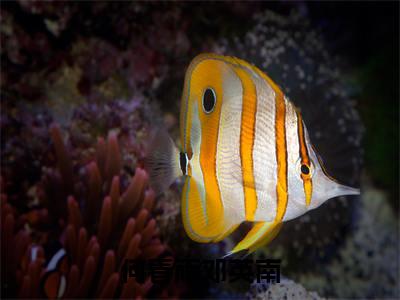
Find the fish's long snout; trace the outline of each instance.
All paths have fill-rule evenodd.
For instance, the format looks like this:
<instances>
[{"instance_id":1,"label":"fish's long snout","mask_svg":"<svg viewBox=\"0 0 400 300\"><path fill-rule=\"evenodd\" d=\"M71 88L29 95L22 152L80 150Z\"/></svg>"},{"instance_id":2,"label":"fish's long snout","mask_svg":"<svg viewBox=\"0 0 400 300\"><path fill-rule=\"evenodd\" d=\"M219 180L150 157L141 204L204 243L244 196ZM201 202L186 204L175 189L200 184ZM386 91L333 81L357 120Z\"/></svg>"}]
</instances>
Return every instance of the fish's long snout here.
<instances>
[{"instance_id":1,"label":"fish's long snout","mask_svg":"<svg viewBox=\"0 0 400 300\"><path fill-rule=\"evenodd\" d=\"M312 209L317 207L329 199L341 196L352 195L360 195L360 189L348 186L341 184L334 180L320 173L320 176L316 177L319 179L315 184L315 189L313 193L313 196L310 207Z\"/></svg>"},{"instance_id":2,"label":"fish's long snout","mask_svg":"<svg viewBox=\"0 0 400 300\"><path fill-rule=\"evenodd\" d=\"M340 196L351 195L359 195L360 193L360 189L355 188L341 184L331 179L328 179L325 190L326 192L326 196L328 199Z\"/></svg>"},{"instance_id":3,"label":"fish's long snout","mask_svg":"<svg viewBox=\"0 0 400 300\"><path fill-rule=\"evenodd\" d=\"M359 195L360 193L360 189L355 188L339 184L337 184L335 190L335 192L336 196L351 195Z\"/></svg>"}]
</instances>

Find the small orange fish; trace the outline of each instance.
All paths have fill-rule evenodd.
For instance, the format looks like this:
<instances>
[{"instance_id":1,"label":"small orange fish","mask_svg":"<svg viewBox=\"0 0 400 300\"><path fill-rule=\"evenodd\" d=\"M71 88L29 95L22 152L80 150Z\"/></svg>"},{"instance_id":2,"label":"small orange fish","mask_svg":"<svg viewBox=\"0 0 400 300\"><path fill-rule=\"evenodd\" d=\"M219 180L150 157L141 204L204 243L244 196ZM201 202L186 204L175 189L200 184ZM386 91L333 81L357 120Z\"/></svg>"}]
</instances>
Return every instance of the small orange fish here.
<instances>
[{"instance_id":1,"label":"small orange fish","mask_svg":"<svg viewBox=\"0 0 400 300\"><path fill-rule=\"evenodd\" d=\"M45 296L49 299L58 299L63 297L65 293L67 285L67 275L69 267L68 265L68 261L65 250L61 248L54 254L47 265L46 272L41 280L42 284L42 289Z\"/></svg>"}]
</instances>

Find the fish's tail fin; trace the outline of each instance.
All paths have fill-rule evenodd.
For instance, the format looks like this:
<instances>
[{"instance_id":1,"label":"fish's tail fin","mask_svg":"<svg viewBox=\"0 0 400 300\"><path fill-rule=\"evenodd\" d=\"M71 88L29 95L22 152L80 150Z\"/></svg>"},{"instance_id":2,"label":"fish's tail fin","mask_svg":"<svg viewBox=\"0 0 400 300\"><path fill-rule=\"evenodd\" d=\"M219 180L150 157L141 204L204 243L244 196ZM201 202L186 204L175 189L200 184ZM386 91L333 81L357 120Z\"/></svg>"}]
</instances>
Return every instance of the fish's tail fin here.
<instances>
[{"instance_id":1,"label":"fish's tail fin","mask_svg":"<svg viewBox=\"0 0 400 300\"><path fill-rule=\"evenodd\" d=\"M180 153L174 142L166 131L160 130L151 135L147 150L146 157L144 161L144 166L149 174L151 186L157 194L161 193L167 189L178 177L182 175L179 158L180 158Z\"/></svg>"}]
</instances>

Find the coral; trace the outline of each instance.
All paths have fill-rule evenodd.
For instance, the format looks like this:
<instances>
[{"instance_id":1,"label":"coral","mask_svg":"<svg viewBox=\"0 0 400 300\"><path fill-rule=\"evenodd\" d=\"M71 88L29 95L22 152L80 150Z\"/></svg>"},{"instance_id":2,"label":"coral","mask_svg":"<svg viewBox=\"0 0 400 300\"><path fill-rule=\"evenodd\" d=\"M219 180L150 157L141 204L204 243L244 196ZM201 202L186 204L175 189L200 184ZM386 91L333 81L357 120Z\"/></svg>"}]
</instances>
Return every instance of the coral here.
<instances>
[{"instance_id":1,"label":"coral","mask_svg":"<svg viewBox=\"0 0 400 300\"><path fill-rule=\"evenodd\" d=\"M125 258L138 258L149 259L168 254L168 249L159 239L157 223L151 214L154 204L155 195L151 189L146 189L148 177L144 170L137 167L132 177L121 169L122 162L117 133L110 132L106 141L99 138L92 161L82 166L76 158L80 154L70 149L65 143L60 128L56 125L52 125L50 131L54 149L57 168L50 167L45 170L41 183L37 185L36 195L39 203L37 207L21 214L8 202L6 194L2 195L2 261L7 263L2 270L7 277L6 296L17 295L21 297L40 297L40 276L44 271L48 245L56 241L60 242L67 252L70 265L67 275L69 281L65 297L137 297L146 295L151 291L154 295L163 296L172 295L173 290L153 288L149 277L143 285L138 283L131 277L122 287L119 278L119 270Z\"/></svg>"},{"instance_id":2,"label":"coral","mask_svg":"<svg viewBox=\"0 0 400 300\"><path fill-rule=\"evenodd\" d=\"M357 186L362 163L362 151L361 142L363 127L355 107L356 103L352 96L355 88L343 80L343 60L330 54L320 33L311 27L307 18L295 9L286 17L267 10L253 17L253 27L241 38L235 36L232 40L224 38L215 44L213 50L221 54L238 56L252 63L262 69L279 85L294 104L300 108L313 144L323 159L325 166L330 174L341 182ZM311 268L318 265L315 261L324 262L334 257L338 247L343 242L343 238L351 227L355 202L349 197L341 197L328 201L318 208L292 221L285 223L279 235L265 251L262 255L279 257L283 259L283 265L289 265L293 271L300 271L303 267Z\"/></svg>"},{"instance_id":3,"label":"coral","mask_svg":"<svg viewBox=\"0 0 400 300\"><path fill-rule=\"evenodd\" d=\"M83 148L94 143L97 136L103 136L110 130L117 132L120 140L122 154L122 158L124 162L124 167L137 165L135 157L139 160L143 158L147 135L150 130L162 126L161 113L157 105L141 94L138 94L128 100L119 99L107 102L106 104L94 103L86 103L81 105L75 109L68 125L72 144Z\"/></svg>"},{"instance_id":4,"label":"coral","mask_svg":"<svg viewBox=\"0 0 400 300\"><path fill-rule=\"evenodd\" d=\"M281 282L267 285L263 284L256 283L252 284L250 291L246 294L248 299L259 299L257 300L266 299L270 300L275 299L304 299L311 300L324 299L319 296L316 292L310 292L305 289L302 285L295 282L289 279L281 279Z\"/></svg>"},{"instance_id":5,"label":"coral","mask_svg":"<svg viewBox=\"0 0 400 300\"><path fill-rule=\"evenodd\" d=\"M185 66L180 63L178 72L170 70L179 57L188 53L190 47L190 43L186 33L188 20L181 22L184 14L179 3L172 6L135 3L94 3L77 7L76 3L33 3L20 1L16 3L5 3L1 14L2 18L1 40L6 47L2 48L2 67L1 87L10 93L16 95L26 101L35 101L47 104L52 110L57 122L67 124L73 110L78 105L84 102L105 102L118 98L129 98L139 91L147 91L151 95L164 78L182 74Z\"/></svg>"},{"instance_id":6,"label":"coral","mask_svg":"<svg viewBox=\"0 0 400 300\"><path fill-rule=\"evenodd\" d=\"M3 180L3 189L7 189L8 199L14 206L20 210L25 210L28 206L32 205L31 201L27 195L32 192L32 188L41 175L41 168L50 162L49 157L49 146L50 140L48 132L48 127L52 119L48 112L44 109L37 109L33 115L26 105L15 103L7 96L5 96L0 115L1 131L1 173Z\"/></svg>"},{"instance_id":7,"label":"coral","mask_svg":"<svg viewBox=\"0 0 400 300\"><path fill-rule=\"evenodd\" d=\"M330 297L351 298L367 297L372 298L381 298L385 297L398 298L399 294L398 286L399 276L397 221L388 201L388 195L375 188L371 187L368 180L364 180L364 188L359 207L356 225L351 235L340 250L336 259L324 267L319 274L308 272L298 275L298 280L308 287Z\"/></svg>"}]
</instances>

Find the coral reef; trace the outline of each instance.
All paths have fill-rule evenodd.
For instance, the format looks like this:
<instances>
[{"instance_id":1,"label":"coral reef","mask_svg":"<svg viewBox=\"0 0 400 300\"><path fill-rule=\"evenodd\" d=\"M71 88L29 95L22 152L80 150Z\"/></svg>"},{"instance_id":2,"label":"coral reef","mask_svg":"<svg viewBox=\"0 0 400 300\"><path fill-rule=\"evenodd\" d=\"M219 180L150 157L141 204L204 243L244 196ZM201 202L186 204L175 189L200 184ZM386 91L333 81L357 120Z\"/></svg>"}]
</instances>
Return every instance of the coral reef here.
<instances>
[{"instance_id":1,"label":"coral reef","mask_svg":"<svg viewBox=\"0 0 400 300\"><path fill-rule=\"evenodd\" d=\"M27 195L30 188L40 179L42 166L50 163L49 148L50 138L48 132L48 127L52 120L48 112L44 109L35 110L34 114L23 105L8 108L2 101L2 108L0 113L1 133L1 173L3 181L3 189L7 190L9 201L20 210L26 209Z\"/></svg>"},{"instance_id":2,"label":"coral reef","mask_svg":"<svg viewBox=\"0 0 400 300\"><path fill-rule=\"evenodd\" d=\"M324 299L319 296L316 292L308 291L300 284L286 278L283 278L280 283L269 284L257 283L253 283L249 291L246 295L248 299L266 300L265 299L271 300L286 299L304 299L311 300Z\"/></svg>"},{"instance_id":3,"label":"coral reef","mask_svg":"<svg viewBox=\"0 0 400 300\"><path fill-rule=\"evenodd\" d=\"M55 241L59 241L65 249L69 259L70 266L67 272L68 284L65 297L85 297L94 296L102 298L144 296L150 292L160 296L172 295L173 290L153 288L149 277L144 284L138 284L132 277L122 287L119 280L119 270L125 258L141 258L148 259L155 258L162 254L169 255L166 247L159 238L157 225L151 214L154 204L155 195L153 191L147 188L147 173L138 167L132 177L121 170L122 160L119 148L118 138L115 132L110 132L106 141L99 137L94 159L86 165L79 164L76 158L79 154L66 147L59 125L52 125L50 130L55 152L55 159L58 168L47 167L35 193L36 206L25 213L20 214L7 199L7 194L2 194L2 261L8 264L3 269L7 278L6 287L6 295L11 296L13 292L20 297L40 297L40 275L43 276L48 246Z\"/></svg>"},{"instance_id":4,"label":"coral reef","mask_svg":"<svg viewBox=\"0 0 400 300\"><path fill-rule=\"evenodd\" d=\"M397 222L388 200L388 195L370 185L369 180L364 179L363 192L357 213L355 228L352 232L352 238L346 239L345 243L339 251L337 258L320 270L319 275L308 271L298 275L298 280L310 289L317 290L320 294L332 297L347 298L356 298L360 297L377 298L382 297L399 298L399 291L398 286L399 278L398 239Z\"/></svg>"},{"instance_id":5,"label":"coral reef","mask_svg":"<svg viewBox=\"0 0 400 300\"><path fill-rule=\"evenodd\" d=\"M181 62L178 68L171 71L170 66L176 65L176 56L186 54L189 48L189 43L185 32L186 26L179 22L182 12L178 5L173 9L165 11L158 5L135 3L94 4L78 6L74 3L60 3L54 4L21 2L17 3L5 3L1 14L2 18L1 40L7 47L2 48L2 78L1 82L2 92L12 99L30 102L32 106L47 106L55 121L63 125L68 125L75 108L85 103L103 103L117 99L128 99L144 92L148 95L153 95L164 78L183 75L184 66ZM104 23L105 18L111 21Z\"/></svg>"}]
</instances>

